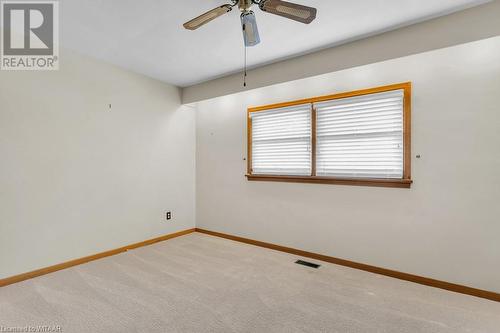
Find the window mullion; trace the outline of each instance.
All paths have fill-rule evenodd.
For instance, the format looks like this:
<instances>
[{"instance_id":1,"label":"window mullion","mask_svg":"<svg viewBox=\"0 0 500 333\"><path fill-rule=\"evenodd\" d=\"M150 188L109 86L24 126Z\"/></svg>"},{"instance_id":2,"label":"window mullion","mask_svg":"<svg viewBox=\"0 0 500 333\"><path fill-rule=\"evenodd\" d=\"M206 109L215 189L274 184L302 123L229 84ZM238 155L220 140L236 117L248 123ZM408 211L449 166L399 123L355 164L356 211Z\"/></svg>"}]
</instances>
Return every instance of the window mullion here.
<instances>
[{"instance_id":1,"label":"window mullion","mask_svg":"<svg viewBox=\"0 0 500 333\"><path fill-rule=\"evenodd\" d=\"M313 104L311 104L311 127L312 125L311 132L311 147L312 151L311 156L311 172L312 170L311 176L316 176L316 163L317 149L316 120L316 110Z\"/></svg>"}]
</instances>

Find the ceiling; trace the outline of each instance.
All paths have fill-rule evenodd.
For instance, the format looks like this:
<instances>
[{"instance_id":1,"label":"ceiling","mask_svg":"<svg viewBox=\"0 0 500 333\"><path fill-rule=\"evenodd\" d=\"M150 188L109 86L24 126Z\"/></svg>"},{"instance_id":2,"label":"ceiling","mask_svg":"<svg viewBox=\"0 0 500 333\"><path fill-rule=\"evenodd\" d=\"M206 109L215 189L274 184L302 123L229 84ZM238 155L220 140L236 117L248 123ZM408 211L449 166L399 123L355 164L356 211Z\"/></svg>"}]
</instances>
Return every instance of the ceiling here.
<instances>
[{"instance_id":1,"label":"ceiling","mask_svg":"<svg viewBox=\"0 0 500 333\"><path fill-rule=\"evenodd\" d=\"M230 1L217 0L61 0L61 46L180 87L184 87L241 71L244 58L244 49L238 13L236 9L195 31L183 30L182 23L204 12ZM378 33L488 2L483 0L295 0L298 3L318 8L318 17L312 24L306 25L256 10L262 44L248 49L248 63L251 68L303 54L351 40Z\"/></svg>"}]
</instances>

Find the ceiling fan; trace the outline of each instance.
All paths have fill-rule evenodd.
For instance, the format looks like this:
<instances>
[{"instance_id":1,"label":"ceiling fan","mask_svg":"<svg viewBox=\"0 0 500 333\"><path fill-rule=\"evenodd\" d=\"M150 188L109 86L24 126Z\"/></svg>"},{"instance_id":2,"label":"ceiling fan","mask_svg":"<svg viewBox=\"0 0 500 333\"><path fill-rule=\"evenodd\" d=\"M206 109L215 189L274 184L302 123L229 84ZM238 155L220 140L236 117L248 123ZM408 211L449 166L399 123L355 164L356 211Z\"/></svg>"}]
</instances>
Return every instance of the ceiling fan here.
<instances>
[{"instance_id":1,"label":"ceiling fan","mask_svg":"<svg viewBox=\"0 0 500 333\"><path fill-rule=\"evenodd\" d=\"M209 11L187 22L182 26L189 30L195 30L218 17L232 11L233 7L237 6L241 12L241 20L245 46L254 46L260 43L260 39L255 14L251 9L253 5L257 5L262 11L280 16L306 24L311 23L316 17L317 9L297 4L279 0L231 0L232 4L226 4Z\"/></svg>"}]
</instances>

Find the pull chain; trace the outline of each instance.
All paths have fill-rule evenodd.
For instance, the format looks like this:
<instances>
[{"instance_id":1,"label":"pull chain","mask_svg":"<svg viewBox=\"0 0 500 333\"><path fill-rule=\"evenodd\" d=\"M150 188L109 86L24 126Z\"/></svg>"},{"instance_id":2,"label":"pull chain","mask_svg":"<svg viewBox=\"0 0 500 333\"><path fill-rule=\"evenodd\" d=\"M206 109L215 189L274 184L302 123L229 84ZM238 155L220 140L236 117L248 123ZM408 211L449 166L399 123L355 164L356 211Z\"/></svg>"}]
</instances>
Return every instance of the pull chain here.
<instances>
[{"instance_id":1,"label":"pull chain","mask_svg":"<svg viewBox=\"0 0 500 333\"><path fill-rule=\"evenodd\" d=\"M246 85L247 71L247 47L245 44L245 49L244 66L244 87L246 87L247 83Z\"/></svg>"},{"instance_id":2,"label":"pull chain","mask_svg":"<svg viewBox=\"0 0 500 333\"><path fill-rule=\"evenodd\" d=\"M247 69L247 46L245 42L244 49L244 79L243 86L246 87ZM243 32L245 35L246 28L246 24L243 24Z\"/></svg>"}]
</instances>

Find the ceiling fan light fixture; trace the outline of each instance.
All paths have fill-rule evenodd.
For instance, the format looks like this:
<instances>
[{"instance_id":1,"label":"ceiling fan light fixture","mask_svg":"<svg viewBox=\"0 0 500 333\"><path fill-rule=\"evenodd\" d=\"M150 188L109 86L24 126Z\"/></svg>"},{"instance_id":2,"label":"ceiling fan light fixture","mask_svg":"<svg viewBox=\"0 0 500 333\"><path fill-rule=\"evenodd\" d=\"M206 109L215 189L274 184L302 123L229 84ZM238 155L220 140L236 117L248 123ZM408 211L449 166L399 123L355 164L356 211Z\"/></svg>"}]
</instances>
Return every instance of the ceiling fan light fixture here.
<instances>
[{"instance_id":1,"label":"ceiling fan light fixture","mask_svg":"<svg viewBox=\"0 0 500 333\"><path fill-rule=\"evenodd\" d=\"M248 47L254 46L260 43L260 38L255 15L253 11L246 11L241 14L241 18L242 28L244 38L245 46L250 46Z\"/></svg>"}]
</instances>

